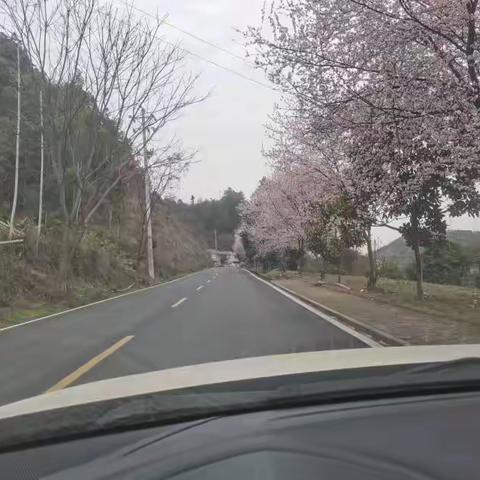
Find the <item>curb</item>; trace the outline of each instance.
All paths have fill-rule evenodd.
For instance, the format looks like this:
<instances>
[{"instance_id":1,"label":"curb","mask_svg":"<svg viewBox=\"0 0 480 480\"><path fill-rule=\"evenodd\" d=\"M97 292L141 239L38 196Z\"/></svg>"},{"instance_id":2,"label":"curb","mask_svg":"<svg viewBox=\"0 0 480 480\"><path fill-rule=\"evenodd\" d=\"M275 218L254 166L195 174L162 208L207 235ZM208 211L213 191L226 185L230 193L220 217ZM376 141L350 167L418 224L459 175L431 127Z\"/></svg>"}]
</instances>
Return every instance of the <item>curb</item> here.
<instances>
[{"instance_id":1,"label":"curb","mask_svg":"<svg viewBox=\"0 0 480 480\"><path fill-rule=\"evenodd\" d=\"M366 324L361 321L334 310L294 291L277 283L275 283L267 277L253 271L252 273L290 294L325 313L344 323L358 331L366 334L385 346L406 346L411 345L407 342L397 338L372 326Z\"/></svg>"}]
</instances>

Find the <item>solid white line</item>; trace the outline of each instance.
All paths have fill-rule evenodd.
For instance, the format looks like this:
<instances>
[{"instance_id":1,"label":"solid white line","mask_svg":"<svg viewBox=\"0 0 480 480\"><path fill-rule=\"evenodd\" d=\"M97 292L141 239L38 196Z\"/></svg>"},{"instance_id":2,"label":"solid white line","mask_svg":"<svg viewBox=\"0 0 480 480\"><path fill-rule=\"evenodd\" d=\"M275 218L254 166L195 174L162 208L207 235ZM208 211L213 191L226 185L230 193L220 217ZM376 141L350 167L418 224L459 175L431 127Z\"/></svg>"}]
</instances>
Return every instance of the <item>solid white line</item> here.
<instances>
[{"instance_id":1,"label":"solid white line","mask_svg":"<svg viewBox=\"0 0 480 480\"><path fill-rule=\"evenodd\" d=\"M198 289L195 290L199 291L203 289L205 287L202 285L196 288Z\"/></svg>"},{"instance_id":2,"label":"solid white line","mask_svg":"<svg viewBox=\"0 0 480 480\"><path fill-rule=\"evenodd\" d=\"M175 308L177 307L187 300L187 297L185 297L183 298L176 303L171 306L171 308Z\"/></svg>"},{"instance_id":3,"label":"solid white line","mask_svg":"<svg viewBox=\"0 0 480 480\"><path fill-rule=\"evenodd\" d=\"M364 343L372 347L382 347L384 346L369 337L360 333L329 316L290 294L271 283L257 276L245 269L244 270L257 280L264 283L299 305L340 329L353 336Z\"/></svg>"},{"instance_id":4,"label":"solid white line","mask_svg":"<svg viewBox=\"0 0 480 480\"><path fill-rule=\"evenodd\" d=\"M39 321L48 319L83 309L110 301L127 296L143 292L168 285L201 273L202 271L198 271L160 284L119 295L88 304L77 307L59 312L46 316L34 319L6 327L0 329L0 332L6 331L12 329L30 324L35 323Z\"/></svg>"}]
</instances>

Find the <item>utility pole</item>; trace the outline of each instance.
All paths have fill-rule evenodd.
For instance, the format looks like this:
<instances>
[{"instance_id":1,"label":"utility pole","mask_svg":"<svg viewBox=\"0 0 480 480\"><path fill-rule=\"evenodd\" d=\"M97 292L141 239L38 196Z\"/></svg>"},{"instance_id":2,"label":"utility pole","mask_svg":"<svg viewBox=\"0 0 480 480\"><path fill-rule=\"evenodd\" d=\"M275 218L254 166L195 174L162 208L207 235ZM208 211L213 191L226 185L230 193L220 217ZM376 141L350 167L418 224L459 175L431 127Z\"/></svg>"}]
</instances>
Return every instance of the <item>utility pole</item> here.
<instances>
[{"instance_id":1,"label":"utility pole","mask_svg":"<svg viewBox=\"0 0 480 480\"><path fill-rule=\"evenodd\" d=\"M143 141L144 180L145 188L145 205L146 227L146 241L147 263L147 269L148 279L150 283L154 283L155 277L153 249L152 220L151 209L151 198L148 160L147 141L146 135L145 112L142 107L142 119Z\"/></svg>"},{"instance_id":2,"label":"utility pole","mask_svg":"<svg viewBox=\"0 0 480 480\"><path fill-rule=\"evenodd\" d=\"M214 239L215 247L215 251L218 251L218 243L217 234L217 230L215 227L214 232Z\"/></svg>"},{"instance_id":3,"label":"utility pole","mask_svg":"<svg viewBox=\"0 0 480 480\"><path fill-rule=\"evenodd\" d=\"M14 185L14 191L9 230L9 239L11 240L13 237L15 229L15 220L17 203L18 193L19 167L19 157L20 139L21 117L21 84L20 61L20 46L18 42L17 47L17 117L16 140L15 174Z\"/></svg>"}]
</instances>

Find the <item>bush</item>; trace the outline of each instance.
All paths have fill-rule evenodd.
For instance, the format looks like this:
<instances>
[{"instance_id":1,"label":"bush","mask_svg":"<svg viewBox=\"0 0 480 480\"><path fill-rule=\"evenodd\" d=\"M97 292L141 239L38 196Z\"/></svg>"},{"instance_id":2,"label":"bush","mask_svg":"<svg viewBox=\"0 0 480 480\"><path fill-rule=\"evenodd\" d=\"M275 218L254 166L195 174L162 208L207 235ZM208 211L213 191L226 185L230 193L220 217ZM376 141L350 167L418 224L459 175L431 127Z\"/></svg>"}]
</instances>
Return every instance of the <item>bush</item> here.
<instances>
[{"instance_id":1,"label":"bush","mask_svg":"<svg viewBox=\"0 0 480 480\"><path fill-rule=\"evenodd\" d=\"M404 279L404 274L399 266L397 262L386 260L379 265L378 270L378 277L388 278L396 280L400 279Z\"/></svg>"},{"instance_id":2,"label":"bush","mask_svg":"<svg viewBox=\"0 0 480 480\"><path fill-rule=\"evenodd\" d=\"M9 306L15 298L17 292L16 288L17 282L17 267L16 267L18 260L14 253L7 251L12 247L4 246L0 252L0 306Z\"/></svg>"},{"instance_id":3,"label":"bush","mask_svg":"<svg viewBox=\"0 0 480 480\"><path fill-rule=\"evenodd\" d=\"M133 266L127 259L125 254L106 232L98 230L89 232L85 235L76 253L73 263L73 271L75 276L83 279L94 284L105 284L117 287L123 286L135 277L135 272Z\"/></svg>"}]
</instances>

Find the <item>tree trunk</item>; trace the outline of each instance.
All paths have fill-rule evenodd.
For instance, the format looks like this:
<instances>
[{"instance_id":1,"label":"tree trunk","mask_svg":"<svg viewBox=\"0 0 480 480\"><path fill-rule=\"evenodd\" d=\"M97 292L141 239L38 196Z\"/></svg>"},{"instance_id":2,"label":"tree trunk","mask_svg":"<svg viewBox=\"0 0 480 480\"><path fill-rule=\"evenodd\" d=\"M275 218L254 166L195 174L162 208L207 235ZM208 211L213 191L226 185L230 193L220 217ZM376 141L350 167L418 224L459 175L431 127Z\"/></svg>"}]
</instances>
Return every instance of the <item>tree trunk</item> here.
<instances>
[{"instance_id":1,"label":"tree trunk","mask_svg":"<svg viewBox=\"0 0 480 480\"><path fill-rule=\"evenodd\" d=\"M15 169L14 190L9 231L9 239L12 239L15 231L15 221L17 204L18 194L19 168L20 135L21 131L21 84L20 61L20 46L17 44L17 116L16 139Z\"/></svg>"},{"instance_id":2,"label":"tree trunk","mask_svg":"<svg viewBox=\"0 0 480 480\"><path fill-rule=\"evenodd\" d=\"M109 232L112 232L113 218L113 205L110 204L108 210L108 228Z\"/></svg>"},{"instance_id":3,"label":"tree trunk","mask_svg":"<svg viewBox=\"0 0 480 480\"><path fill-rule=\"evenodd\" d=\"M147 270L148 280L150 284L153 284L155 277L155 272L153 248L152 216L151 200L150 179L148 165L148 158L147 143L145 121L145 113L142 108L143 145L144 180L145 196L146 228L146 242L147 264ZM218 250L216 231L215 229L215 249Z\"/></svg>"},{"instance_id":4,"label":"tree trunk","mask_svg":"<svg viewBox=\"0 0 480 480\"><path fill-rule=\"evenodd\" d=\"M371 290L376 287L377 277L376 264L375 253L372 244L371 231L370 227L367 232L367 245L369 265L369 274L368 278L367 289Z\"/></svg>"},{"instance_id":5,"label":"tree trunk","mask_svg":"<svg viewBox=\"0 0 480 480\"><path fill-rule=\"evenodd\" d=\"M339 260L337 266L337 282L340 283L341 283L342 279L341 268L341 260Z\"/></svg>"},{"instance_id":6,"label":"tree trunk","mask_svg":"<svg viewBox=\"0 0 480 480\"><path fill-rule=\"evenodd\" d=\"M420 247L416 239L413 243L413 248L415 256L416 270L416 279L417 295L417 299L422 300L424 299L423 278L423 267L422 256L420 251Z\"/></svg>"},{"instance_id":7,"label":"tree trunk","mask_svg":"<svg viewBox=\"0 0 480 480\"><path fill-rule=\"evenodd\" d=\"M70 288L70 274L71 270L70 253L70 225L66 222L63 227L62 242L59 259L59 290L61 294L69 296Z\"/></svg>"},{"instance_id":8,"label":"tree trunk","mask_svg":"<svg viewBox=\"0 0 480 480\"><path fill-rule=\"evenodd\" d=\"M43 106L43 92L41 88L39 95L40 109L40 175L39 198L39 202L38 219L36 240L35 249L35 253L38 257L39 249L39 244L41 233L43 210L43 198L44 176L44 129Z\"/></svg>"}]
</instances>

